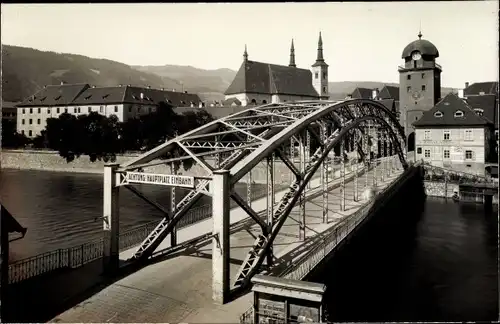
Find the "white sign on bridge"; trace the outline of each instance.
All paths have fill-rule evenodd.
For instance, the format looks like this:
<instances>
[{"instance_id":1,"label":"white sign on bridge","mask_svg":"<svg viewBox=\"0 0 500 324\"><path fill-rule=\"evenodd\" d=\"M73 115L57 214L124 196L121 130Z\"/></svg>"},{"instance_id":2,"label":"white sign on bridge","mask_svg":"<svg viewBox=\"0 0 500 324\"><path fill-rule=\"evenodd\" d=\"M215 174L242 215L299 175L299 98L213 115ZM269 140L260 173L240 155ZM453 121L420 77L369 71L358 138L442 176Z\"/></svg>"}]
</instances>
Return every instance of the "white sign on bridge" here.
<instances>
[{"instance_id":1,"label":"white sign on bridge","mask_svg":"<svg viewBox=\"0 0 500 324\"><path fill-rule=\"evenodd\" d=\"M159 174L155 174L139 172L127 172L125 178L128 183L135 183L152 184L169 186L191 188L195 188L195 181L194 177L186 176L171 175Z\"/></svg>"}]
</instances>

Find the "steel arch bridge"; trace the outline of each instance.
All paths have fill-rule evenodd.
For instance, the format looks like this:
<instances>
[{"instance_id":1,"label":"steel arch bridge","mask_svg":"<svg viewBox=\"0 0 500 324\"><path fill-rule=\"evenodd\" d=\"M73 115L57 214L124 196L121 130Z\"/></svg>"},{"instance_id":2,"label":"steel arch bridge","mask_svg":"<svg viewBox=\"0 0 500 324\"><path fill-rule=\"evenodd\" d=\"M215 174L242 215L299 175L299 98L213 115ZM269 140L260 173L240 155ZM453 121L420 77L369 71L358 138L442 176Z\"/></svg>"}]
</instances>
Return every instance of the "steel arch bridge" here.
<instances>
[{"instance_id":1,"label":"steel arch bridge","mask_svg":"<svg viewBox=\"0 0 500 324\"><path fill-rule=\"evenodd\" d=\"M305 216L305 193L312 178L319 169L323 194L323 221L328 222L327 199L329 164L337 153L342 171L349 152L357 153L364 164L369 165L373 151L379 151L380 155L395 157L407 170L405 139L404 131L395 116L383 105L376 101L364 99L354 99L341 101L303 101L257 106L219 119L170 140L121 166L111 165L105 168L104 215L104 231L110 238L117 237L117 193L120 186L126 187L164 213L164 217L137 249L133 257L136 261L148 259L167 236L171 236L171 247L176 245L176 226L190 208L204 195L212 197L214 224L213 240L221 251L217 252L215 247L212 257L223 260L221 273L223 290L227 290L228 267L226 258L229 232L229 202L230 198L258 224L261 230L237 274L234 289L242 289L249 285L251 277L258 271L265 260L272 263L272 244L292 209L298 203ZM171 209L166 208L151 200L134 187L127 173L143 172L161 165L170 165L172 174L176 172L174 165L190 159L203 171L194 176L192 188L178 203L175 197L175 187L171 187ZM252 170L260 163L265 163L267 176L267 210L265 218L251 208ZM290 171L290 185L279 201L275 202L275 178L274 163L279 159ZM246 177L247 183L247 200L236 192L233 186ZM106 253L110 258L118 252L118 243L111 239ZM305 225L300 226L300 237L305 238Z\"/></svg>"}]
</instances>

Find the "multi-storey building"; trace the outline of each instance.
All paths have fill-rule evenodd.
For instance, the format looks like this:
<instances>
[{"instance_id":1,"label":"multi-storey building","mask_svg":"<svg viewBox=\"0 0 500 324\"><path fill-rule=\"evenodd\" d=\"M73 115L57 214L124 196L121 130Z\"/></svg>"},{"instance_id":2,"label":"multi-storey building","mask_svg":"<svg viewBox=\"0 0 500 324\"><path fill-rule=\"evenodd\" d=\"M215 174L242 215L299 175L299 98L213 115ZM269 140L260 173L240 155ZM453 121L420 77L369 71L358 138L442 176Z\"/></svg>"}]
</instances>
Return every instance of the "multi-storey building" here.
<instances>
[{"instance_id":1,"label":"multi-storey building","mask_svg":"<svg viewBox=\"0 0 500 324\"><path fill-rule=\"evenodd\" d=\"M295 63L295 48L292 40L290 55L290 61L288 66L271 64L249 60L246 47L243 55L244 60L235 77L225 93L225 100L236 99L240 102L242 106L301 100L307 100L328 99L328 66L323 57L323 47L322 38L320 33L318 45L316 62L312 65L311 70L298 68Z\"/></svg>"},{"instance_id":2,"label":"multi-storey building","mask_svg":"<svg viewBox=\"0 0 500 324\"><path fill-rule=\"evenodd\" d=\"M122 122L135 117L155 111L160 102L164 102L174 107L198 107L202 104L198 95L181 92L170 91L130 86L100 87L92 87L87 84L63 84L47 86L18 105L17 130L29 137L34 137L38 135L45 129L47 118L57 118L64 113L72 114L77 116L94 112L107 116L116 115L118 120Z\"/></svg>"},{"instance_id":3,"label":"multi-storey building","mask_svg":"<svg viewBox=\"0 0 500 324\"><path fill-rule=\"evenodd\" d=\"M483 175L485 174L485 165L491 153L490 147L494 124L482 115L476 112L462 99L454 93L450 93L431 109L425 112L419 120L413 123L415 130L415 159L431 163L433 165Z\"/></svg>"},{"instance_id":4,"label":"multi-storey building","mask_svg":"<svg viewBox=\"0 0 500 324\"><path fill-rule=\"evenodd\" d=\"M17 112L16 105L19 103L14 102L4 101L2 100L1 112L2 114L2 120L15 121L16 121L17 116Z\"/></svg>"}]
</instances>

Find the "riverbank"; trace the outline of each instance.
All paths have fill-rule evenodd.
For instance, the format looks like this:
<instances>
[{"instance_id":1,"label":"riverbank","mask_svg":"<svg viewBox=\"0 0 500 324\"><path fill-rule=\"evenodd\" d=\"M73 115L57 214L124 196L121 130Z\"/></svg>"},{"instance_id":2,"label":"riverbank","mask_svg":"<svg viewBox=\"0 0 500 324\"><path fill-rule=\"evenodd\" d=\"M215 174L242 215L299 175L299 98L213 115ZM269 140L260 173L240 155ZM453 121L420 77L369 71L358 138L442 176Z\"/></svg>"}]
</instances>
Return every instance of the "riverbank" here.
<instances>
[{"instance_id":1,"label":"riverbank","mask_svg":"<svg viewBox=\"0 0 500 324\"><path fill-rule=\"evenodd\" d=\"M2 150L0 163L0 168L5 169L30 170L58 172L99 174L103 174L105 162L101 161L90 162L89 156L82 156L69 163L55 151L43 150ZM275 179L276 183L289 183L290 177L290 169L282 162L276 159L275 164ZM265 162L260 162L252 171L252 181L255 183L267 183L267 168ZM199 165L195 165L186 172L182 167L178 174L188 174L194 176L206 176L207 174L205 169ZM144 172L171 174L170 167L165 165L157 165L148 168ZM120 164L125 163L140 155L139 153L129 153L116 156L116 163ZM245 177L240 181L247 181Z\"/></svg>"},{"instance_id":2,"label":"riverbank","mask_svg":"<svg viewBox=\"0 0 500 324\"><path fill-rule=\"evenodd\" d=\"M459 185L454 183L447 183L443 181L424 181L424 186L426 195L430 197L443 198L452 198L455 193L459 193ZM498 194L493 197L493 204L498 204Z\"/></svg>"}]
</instances>

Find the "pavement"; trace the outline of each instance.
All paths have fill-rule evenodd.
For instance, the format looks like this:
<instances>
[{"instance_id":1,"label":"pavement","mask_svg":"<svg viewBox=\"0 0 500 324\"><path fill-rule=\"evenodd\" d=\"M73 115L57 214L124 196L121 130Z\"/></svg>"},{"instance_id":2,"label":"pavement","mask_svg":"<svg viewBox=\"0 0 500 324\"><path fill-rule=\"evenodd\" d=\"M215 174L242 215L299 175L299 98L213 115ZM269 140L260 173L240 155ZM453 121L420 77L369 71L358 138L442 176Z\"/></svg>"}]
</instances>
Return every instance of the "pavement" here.
<instances>
[{"instance_id":1,"label":"pavement","mask_svg":"<svg viewBox=\"0 0 500 324\"><path fill-rule=\"evenodd\" d=\"M159 257L152 263L112 283L92 296L54 318L50 322L80 323L85 322L178 322L201 323L238 323L240 315L251 307L252 297L250 293L224 305L215 304L212 299L212 266L211 257L212 247L211 240L207 243L174 256ZM340 211L340 188L330 189L329 194L329 224L322 223L322 196L310 199L306 204L306 237L313 237L333 226L338 222L358 210L366 201L353 202L354 181L346 182L346 211ZM298 239L298 208L295 207L274 242L274 251L277 263L286 259L285 266L291 264L297 256L287 260L293 250L306 244ZM252 245L259 230L258 226L250 224L230 235L230 268L232 281ZM182 229L178 233L178 243L212 232L212 222L210 219ZM231 212L231 225L248 217L240 208L233 208ZM378 171L378 189L386 188L403 170L398 170L382 182ZM253 209L258 211L266 209L266 197L252 202ZM365 175L358 177L358 198L362 196L365 179ZM125 260L132 256L136 249L130 249L120 254L120 259ZM166 238L156 251L167 249L170 240ZM318 187L321 179L313 179L311 187ZM284 195L285 190L275 194L277 202ZM370 180L374 171L369 171Z\"/></svg>"}]
</instances>

